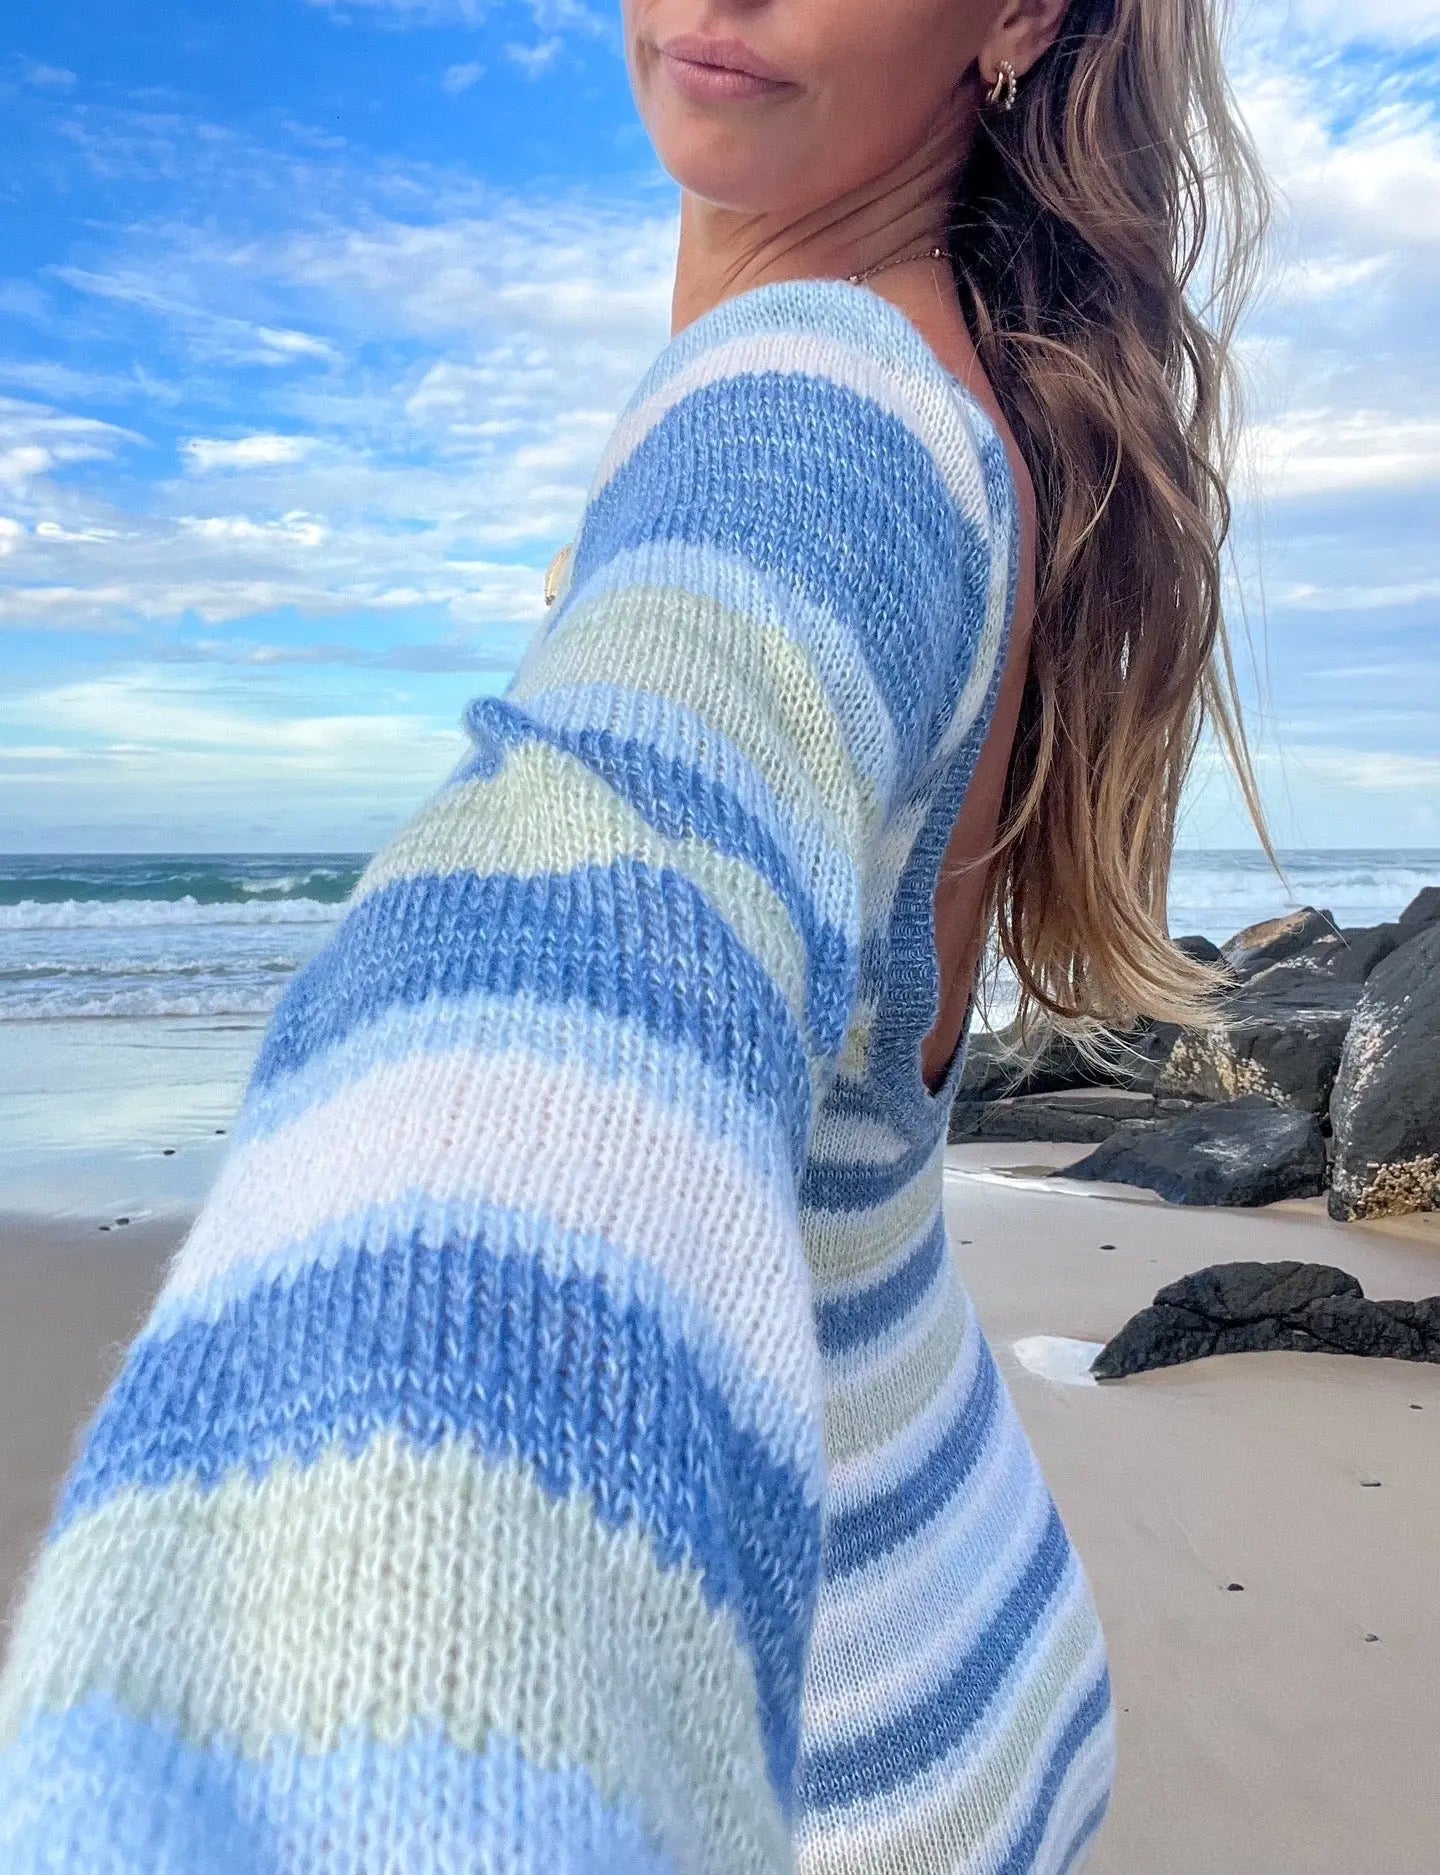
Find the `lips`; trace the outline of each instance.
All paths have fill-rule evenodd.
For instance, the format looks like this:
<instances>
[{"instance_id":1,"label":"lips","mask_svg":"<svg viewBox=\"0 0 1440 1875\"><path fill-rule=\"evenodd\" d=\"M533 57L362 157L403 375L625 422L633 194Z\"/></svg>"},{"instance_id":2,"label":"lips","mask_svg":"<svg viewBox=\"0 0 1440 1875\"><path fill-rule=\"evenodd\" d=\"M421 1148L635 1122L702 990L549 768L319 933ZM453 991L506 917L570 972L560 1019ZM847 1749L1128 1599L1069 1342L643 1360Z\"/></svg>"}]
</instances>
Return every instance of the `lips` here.
<instances>
[{"instance_id":1,"label":"lips","mask_svg":"<svg viewBox=\"0 0 1440 1875\"><path fill-rule=\"evenodd\" d=\"M713 38L695 34L681 34L667 40L657 48L667 56L687 63L736 72L775 84L791 83L780 69L737 39Z\"/></svg>"}]
</instances>

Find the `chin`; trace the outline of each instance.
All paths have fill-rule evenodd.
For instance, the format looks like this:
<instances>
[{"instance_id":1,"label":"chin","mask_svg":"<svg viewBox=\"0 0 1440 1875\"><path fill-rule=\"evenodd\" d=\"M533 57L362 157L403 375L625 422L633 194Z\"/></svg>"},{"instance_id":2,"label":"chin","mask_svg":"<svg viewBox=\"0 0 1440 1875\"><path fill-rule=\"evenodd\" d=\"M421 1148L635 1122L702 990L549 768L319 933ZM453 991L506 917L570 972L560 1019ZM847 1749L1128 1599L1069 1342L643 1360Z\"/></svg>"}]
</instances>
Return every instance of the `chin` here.
<instances>
[{"instance_id":1,"label":"chin","mask_svg":"<svg viewBox=\"0 0 1440 1875\"><path fill-rule=\"evenodd\" d=\"M649 126L652 143L661 164L673 181L697 199L732 212L757 215L800 214L807 206L803 190L786 186L786 176L775 159L740 131L721 125L707 125L692 119L684 123L668 122Z\"/></svg>"}]
</instances>

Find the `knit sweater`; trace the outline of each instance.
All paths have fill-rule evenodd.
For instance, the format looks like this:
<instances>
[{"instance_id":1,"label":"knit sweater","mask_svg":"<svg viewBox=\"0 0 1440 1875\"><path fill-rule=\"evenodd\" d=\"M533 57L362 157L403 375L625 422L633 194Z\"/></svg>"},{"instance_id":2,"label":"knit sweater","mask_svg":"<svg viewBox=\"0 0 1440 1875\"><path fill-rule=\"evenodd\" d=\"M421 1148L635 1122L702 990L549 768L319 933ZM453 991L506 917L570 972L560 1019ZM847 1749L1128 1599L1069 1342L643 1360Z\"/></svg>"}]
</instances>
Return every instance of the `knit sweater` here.
<instances>
[{"instance_id":1,"label":"knit sweater","mask_svg":"<svg viewBox=\"0 0 1440 1875\"><path fill-rule=\"evenodd\" d=\"M472 703L460 768L366 870L330 942L291 982L264 1035L224 1168L81 1447L21 1603L0 1696L0 1869L7 1875L773 1875L1065 1875L1080 1867L1109 1798L1114 1730L1104 1643L1089 1587L948 1248L941 1200L946 1117L966 1057L963 1039L932 1095L919 1056L939 1003L932 893L993 710L1016 591L1018 503L997 429L896 307L862 286L818 280L755 287L707 312L666 345L620 413L589 490L565 588L503 692Z\"/></svg>"}]
</instances>

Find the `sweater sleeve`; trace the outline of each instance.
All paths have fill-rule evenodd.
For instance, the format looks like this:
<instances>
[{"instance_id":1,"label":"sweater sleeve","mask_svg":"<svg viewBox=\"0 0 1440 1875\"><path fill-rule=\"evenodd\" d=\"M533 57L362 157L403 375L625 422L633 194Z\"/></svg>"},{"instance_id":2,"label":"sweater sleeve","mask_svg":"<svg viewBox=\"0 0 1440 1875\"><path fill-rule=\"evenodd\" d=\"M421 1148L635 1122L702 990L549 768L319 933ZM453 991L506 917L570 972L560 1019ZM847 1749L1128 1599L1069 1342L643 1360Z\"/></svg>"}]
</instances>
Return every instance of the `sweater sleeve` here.
<instances>
[{"instance_id":1,"label":"sweater sleeve","mask_svg":"<svg viewBox=\"0 0 1440 1875\"><path fill-rule=\"evenodd\" d=\"M838 1069L853 1010L867 878L909 796L992 706L998 646L973 411L901 313L862 288L811 281L754 289L710 311L667 346L622 411L589 492L565 590L505 690L469 707L467 759L369 867L328 945L292 981L265 1034L223 1170L80 1449L24 1596L0 1693L0 1871L361 1875L363 1871L690 1875L789 1868L802 1677L820 1573L824 1462L819 1359L796 1197L815 1114Z\"/></svg>"}]
</instances>

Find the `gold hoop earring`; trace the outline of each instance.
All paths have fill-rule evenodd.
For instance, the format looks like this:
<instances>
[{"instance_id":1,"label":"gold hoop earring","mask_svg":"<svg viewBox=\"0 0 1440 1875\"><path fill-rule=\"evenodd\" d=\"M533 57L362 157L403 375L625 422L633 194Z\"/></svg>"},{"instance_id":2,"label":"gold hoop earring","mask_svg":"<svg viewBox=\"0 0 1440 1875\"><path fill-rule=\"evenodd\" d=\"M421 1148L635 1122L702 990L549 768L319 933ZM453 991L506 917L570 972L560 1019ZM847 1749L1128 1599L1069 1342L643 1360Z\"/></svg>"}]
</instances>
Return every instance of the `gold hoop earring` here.
<instances>
[{"instance_id":1,"label":"gold hoop earring","mask_svg":"<svg viewBox=\"0 0 1440 1875\"><path fill-rule=\"evenodd\" d=\"M1006 112L1012 109L1015 101L1017 82L1013 63L1007 59L1001 59L998 63L998 75L994 85L986 96L985 103Z\"/></svg>"}]
</instances>

